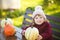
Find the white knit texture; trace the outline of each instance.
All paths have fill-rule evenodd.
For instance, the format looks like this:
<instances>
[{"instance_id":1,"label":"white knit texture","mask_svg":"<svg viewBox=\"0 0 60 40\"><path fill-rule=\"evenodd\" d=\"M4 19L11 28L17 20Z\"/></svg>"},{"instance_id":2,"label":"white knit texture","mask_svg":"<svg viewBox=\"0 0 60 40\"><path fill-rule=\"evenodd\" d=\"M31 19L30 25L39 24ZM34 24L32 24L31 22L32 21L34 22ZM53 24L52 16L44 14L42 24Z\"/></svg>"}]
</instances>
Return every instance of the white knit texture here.
<instances>
[{"instance_id":1,"label":"white knit texture","mask_svg":"<svg viewBox=\"0 0 60 40\"><path fill-rule=\"evenodd\" d=\"M37 6L36 5L35 10L33 13L32 18L36 17L34 16L38 14L42 16L46 19L46 17L43 11L41 6Z\"/></svg>"}]
</instances>

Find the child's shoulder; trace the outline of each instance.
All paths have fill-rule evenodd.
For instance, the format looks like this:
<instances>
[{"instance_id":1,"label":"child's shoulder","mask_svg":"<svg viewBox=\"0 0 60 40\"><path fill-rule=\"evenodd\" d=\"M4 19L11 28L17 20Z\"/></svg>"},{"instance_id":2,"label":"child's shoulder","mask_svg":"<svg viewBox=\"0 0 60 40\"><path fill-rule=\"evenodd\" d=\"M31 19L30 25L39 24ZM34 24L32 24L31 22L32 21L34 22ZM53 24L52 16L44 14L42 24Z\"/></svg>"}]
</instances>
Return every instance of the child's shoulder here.
<instances>
[{"instance_id":1,"label":"child's shoulder","mask_svg":"<svg viewBox=\"0 0 60 40\"><path fill-rule=\"evenodd\" d=\"M48 22L45 22L46 26L50 26L52 25Z\"/></svg>"},{"instance_id":2,"label":"child's shoulder","mask_svg":"<svg viewBox=\"0 0 60 40\"><path fill-rule=\"evenodd\" d=\"M44 22L49 25L51 23L46 21Z\"/></svg>"}]
</instances>

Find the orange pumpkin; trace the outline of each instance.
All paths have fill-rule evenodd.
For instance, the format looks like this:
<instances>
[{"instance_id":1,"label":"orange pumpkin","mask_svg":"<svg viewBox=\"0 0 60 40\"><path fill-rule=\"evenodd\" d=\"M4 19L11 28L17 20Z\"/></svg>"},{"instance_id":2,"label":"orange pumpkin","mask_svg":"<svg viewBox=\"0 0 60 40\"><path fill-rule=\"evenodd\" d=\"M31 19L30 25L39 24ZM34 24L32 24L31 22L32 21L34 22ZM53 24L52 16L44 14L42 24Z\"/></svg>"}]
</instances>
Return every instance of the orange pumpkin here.
<instances>
[{"instance_id":1,"label":"orange pumpkin","mask_svg":"<svg viewBox=\"0 0 60 40\"><path fill-rule=\"evenodd\" d=\"M6 24L4 30L5 37L6 36L13 36L15 34L15 30L11 24Z\"/></svg>"}]
</instances>

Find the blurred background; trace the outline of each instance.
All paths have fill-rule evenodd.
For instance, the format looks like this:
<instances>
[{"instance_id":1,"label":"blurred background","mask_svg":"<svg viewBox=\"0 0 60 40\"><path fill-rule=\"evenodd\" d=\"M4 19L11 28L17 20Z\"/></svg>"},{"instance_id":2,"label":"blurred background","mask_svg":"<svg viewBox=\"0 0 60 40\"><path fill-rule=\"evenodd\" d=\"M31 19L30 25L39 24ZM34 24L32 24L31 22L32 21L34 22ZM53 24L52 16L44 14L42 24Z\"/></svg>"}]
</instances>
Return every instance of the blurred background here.
<instances>
[{"instance_id":1,"label":"blurred background","mask_svg":"<svg viewBox=\"0 0 60 40\"><path fill-rule=\"evenodd\" d=\"M46 15L54 16L59 18L60 16L60 0L0 0L0 20L1 20L7 17L7 18L11 18L15 26L20 27L21 27L24 17L24 15L26 11L26 9L30 7L31 10L34 11L34 7L40 5L41 5ZM55 22L55 23L59 25L60 23ZM52 22L54 22L54 21L49 20Z\"/></svg>"}]
</instances>

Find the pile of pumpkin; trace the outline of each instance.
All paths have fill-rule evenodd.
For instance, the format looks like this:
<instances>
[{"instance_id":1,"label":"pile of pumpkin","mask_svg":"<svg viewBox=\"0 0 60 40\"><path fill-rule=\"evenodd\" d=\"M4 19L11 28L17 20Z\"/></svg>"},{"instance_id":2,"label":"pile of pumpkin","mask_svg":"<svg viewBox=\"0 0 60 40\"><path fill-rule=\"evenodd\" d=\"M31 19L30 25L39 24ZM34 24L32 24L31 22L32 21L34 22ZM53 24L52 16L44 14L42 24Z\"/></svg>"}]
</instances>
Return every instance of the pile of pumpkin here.
<instances>
[{"instance_id":1,"label":"pile of pumpkin","mask_svg":"<svg viewBox=\"0 0 60 40\"><path fill-rule=\"evenodd\" d=\"M13 36L16 32L14 28L13 23L11 19L8 18L3 20L2 19L1 24L2 28L4 28L4 32L5 36ZM36 40L39 34L39 32L37 28L33 27L28 27L25 32L25 38L28 40Z\"/></svg>"},{"instance_id":2,"label":"pile of pumpkin","mask_svg":"<svg viewBox=\"0 0 60 40\"><path fill-rule=\"evenodd\" d=\"M13 36L15 33L15 31L12 20L9 18L5 19L4 18L1 22L1 27L5 30L3 32L5 36Z\"/></svg>"}]
</instances>

